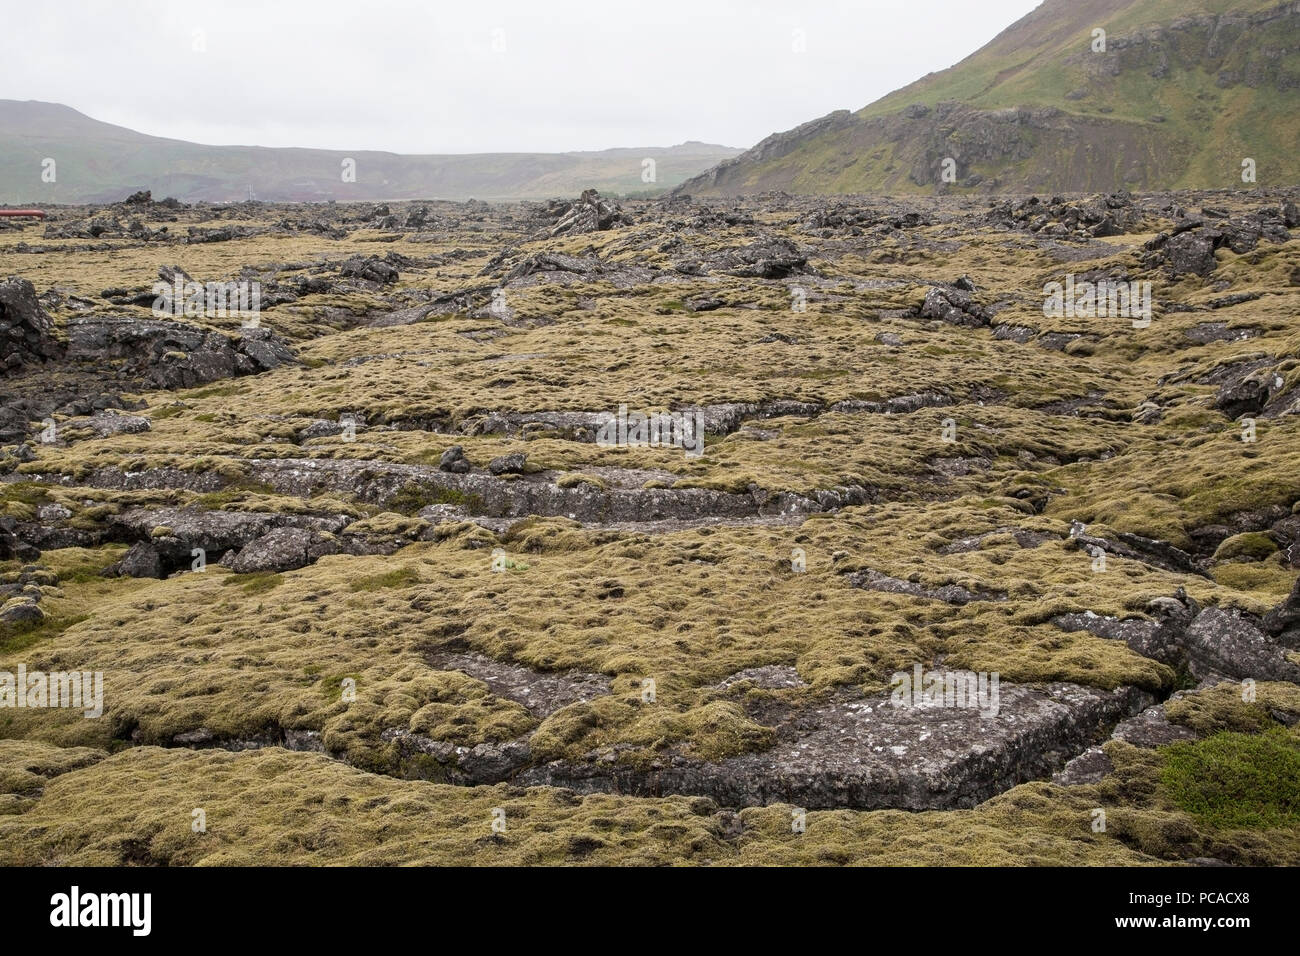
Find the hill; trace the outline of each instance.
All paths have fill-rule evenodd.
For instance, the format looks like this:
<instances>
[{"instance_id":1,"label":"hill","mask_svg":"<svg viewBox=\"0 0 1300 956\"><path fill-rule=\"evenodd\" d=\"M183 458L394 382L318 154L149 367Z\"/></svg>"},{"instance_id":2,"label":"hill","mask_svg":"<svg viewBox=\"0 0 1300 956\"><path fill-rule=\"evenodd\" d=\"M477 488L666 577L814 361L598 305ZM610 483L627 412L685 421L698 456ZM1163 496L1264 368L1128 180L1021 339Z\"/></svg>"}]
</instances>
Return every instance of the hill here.
<instances>
[{"instance_id":1,"label":"hill","mask_svg":"<svg viewBox=\"0 0 1300 956\"><path fill-rule=\"evenodd\" d=\"M741 151L734 148L691 142L669 147L612 149L592 152L406 155L384 152L204 145L146 135L91 118L66 106L35 101L0 100L0 202L112 202L141 189L187 201L237 201L253 196L270 201L429 199L541 199L575 194L591 186L606 194L640 193L671 186ZM42 181L42 162L49 157L55 160L55 182ZM655 160L656 183L642 181L643 160ZM356 182L343 182L343 160L355 160Z\"/></svg>"},{"instance_id":2,"label":"hill","mask_svg":"<svg viewBox=\"0 0 1300 956\"><path fill-rule=\"evenodd\" d=\"M766 139L750 150L685 183L678 191L701 195L731 195L776 190L798 193L917 193L937 189L1016 192L1228 187L1241 183L1242 160L1254 158L1259 184L1295 183L1300 176L1300 122L1296 110L1300 85L1300 3L1262 0L1049 0L947 71L930 74L854 113L842 110Z\"/></svg>"}]
</instances>

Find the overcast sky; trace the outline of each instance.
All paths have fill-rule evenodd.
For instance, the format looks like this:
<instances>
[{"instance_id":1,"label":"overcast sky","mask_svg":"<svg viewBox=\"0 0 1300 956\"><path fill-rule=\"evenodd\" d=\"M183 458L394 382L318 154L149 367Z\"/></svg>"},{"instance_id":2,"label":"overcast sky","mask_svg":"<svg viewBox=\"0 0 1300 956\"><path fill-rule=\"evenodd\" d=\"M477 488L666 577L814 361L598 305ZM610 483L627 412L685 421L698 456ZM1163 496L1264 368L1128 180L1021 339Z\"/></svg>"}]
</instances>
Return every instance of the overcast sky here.
<instances>
[{"instance_id":1,"label":"overcast sky","mask_svg":"<svg viewBox=\"0 0 1300 956\"><path fill-rule=\"evenodd\" d=\"M966 56L1037 5L1040 0L635 0L427 0L58 0L8 9L0 70L0 98L59 102L99 119L143 132L204 143L429 152L543 151L672 145L689 139L747 147L767 135L841 108L858 109L882 95Z\"/></svg>"}]
</instances>

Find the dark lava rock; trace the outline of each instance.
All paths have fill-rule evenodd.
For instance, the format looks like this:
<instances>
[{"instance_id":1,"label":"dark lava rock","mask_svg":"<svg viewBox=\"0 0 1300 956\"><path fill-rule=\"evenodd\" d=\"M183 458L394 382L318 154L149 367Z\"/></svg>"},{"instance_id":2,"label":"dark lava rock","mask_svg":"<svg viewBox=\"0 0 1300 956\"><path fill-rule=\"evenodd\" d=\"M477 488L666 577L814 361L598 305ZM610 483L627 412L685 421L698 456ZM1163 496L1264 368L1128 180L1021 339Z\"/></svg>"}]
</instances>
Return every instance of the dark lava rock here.
<instances>
[{"instance_id":1,"label":"dark lava rock","mask_svg":"<svg viewBox=\"0 0 1300 956\"><path fill-rule=\"evenodd\" d=\"M1085 612L1057 616L1052 622L1067 631L1085 630L1102 637L1125 641L1135 652L1175 667L1185 666L1193 678L1200 680L1220 678L1292 681L1300 684L1300 667L1287 659L1284 644L1270 635L1295 633L1291 629L1300 611L1300 597L1295 594L1261 621L1238 610L1213 607L1202 610L1182 590L1173 598L1158 598L1147 606L1151 619L1134 617L1121 620Z\"/></svg>"},{"instance_id":2,"label":"dark lava rock","mask_svg":"<svg viewBox=\"0 0 1300 956\"><path fill-rule=\"evenodd\" d=\"M261 372L295 360L292 352L284 341L266 328L245 328L234 334L208 330L179 320L141 319L123 316L86 316L68 320L68 359L91 363L102 369L109 362L127 374L141 378L143 383L156 388L175 389L192 387L221 379Z\"/></svg>"},{"instance_id":3,"label":"dark lava rock","mask_svg":"<svg viewBox=\"0 0 1300 956\"><path fill-rule=\"evenodd\" d=\"M471 468L471 464L465 456L463 446L455 445L445 451L440 458L439 465L439 471L461 474L469 472Z\"/></svg>"},{"instance_id":4,"label":"dark lava rock","mask_svg":"<svg viewBox=\"0 0 1300 956\"><path fill-rule=\"evenodd\" d=\"M1235 680L1246 679L1288 681L1300 684L1300 667L1286 659L1284 648L1263 632L1255 620L1235 609L1207 608L1199 614L1188 630L1185 638L1190 672L1194 678L1224 677Z\"/></svg>"},{"instance_id":5,"label":"dark lava rock","mask_svg":"<svg viewBox=\"0 0 1300 956\"><path fill-rule=\"evenodd\" d=\"M1125 641L1135 652L1174 667L1185 667L1199 681L1213 678L1300 681L1300 668L1286 658L1286 648L1270 634L1286 632L1296 610L1290 598L1262 623L1239 610L1208 607L1203 610L1180 589L1174 598L1157 598L1146 607L1152 618L1110 618L1087 611L1053 618L1052 623L1066 631L1086 631L1108 639Z\"/></svg>"},{"instance_id":6,"label":"dark lava rock","mask_svg":"<svg viewBox=\"0 0 1300 956\"><path fill-rule=\"evenodd\" d=\"M571 273L578 275L598 274L601 270L601 264L598 259L578 257L557 253L543 252L525 257L506 274L504 281L509 282L525 278L536 273L548 272Z\"/></svg>"},{"instance_id":7,"label":"dark lava rock","mask_svg":"<svg viewBox=\"0 0 1300 956\"><path fill-rule=\"evenodd\" d=\"M1005 200L992 206L987 216L989 221L1003 226L1051 236L1084 240L1095 237L1115 236L1131 231L1140 223L1143 213L1127 191L1069 201L1055 196L1046 202L1035 195L1021 201Z\"/></svg>"},{"instance_id":8,"label":"dark lava rock","mask_svg":"<svg viewBox=\"0 0 1300 956\"><path fill-rule=\"evenodd\" d=\"M3 356L0 372L13 371L24 365L58 358L62 350L54 336L54 324L39 303L32 282L15 276L0 280L0 352Z\"/></svg>"},{"instance_id":9,"label":"dark lava rock","mask_svg":"<svg viewBox=\"0 0 1300 956\"><path fill-rule=\"evenodd\" d=\"M1053 782L1063 786L1076 786L1096 783L1114 771L1114 764L1101 746L1093 746L1069 761L1064 768L1053 776Z\"/></svg>"},{"instance_id":10,"label":"dark lava rock","mask_svg":"<svg viewBox=\"0 0 1300 956\"><path fill-rule=\"evenodd\" d=\"M1078 547L1091 553L1096 549L1125 558L1138 561L1178 573L1188 573L1208 576L1197 560L1190 555L1168 543L1129 533L1118 533L1114 541L1089 534L1079 525L1071 530L1071 538Z\"/></svg>"},{"instance_id":11,"label":"dark lava rock","mask_svg":"<svg viewBox=\"0 0 1300 956\"><path fill-rule=\"evenodd\" d=\"M1255 415L1261 412L1269 400L1278 384L1276 373L1269 369L1257 369L1246 373L1224 384L1215 396L1214 405L1230 417L1235 419L1244 415Z\"/></svg>"},{"instance_id":12,"label":"dark lava rock","mask_svg":"<svg viewBox=\"0 0 1300 956\"><path fill-rule=\"evenodd\" d=\"M1265 631L1278 637L1279 641L1292 647L1300 645L1300 579L1298 579L1291 592L1285 600L1265 616L1262 623Z\"/></svg>"},{"instance_id":13,"label":"dark lava rock","mask_svg":"<svg viewBox=\"0 0 1300 956\"><path fill-rule=\"evenodd\" d=\"M13 624L31 624L38 623L44 620L46 616L35 599L29 598L13 598L3 604L0 608L0 623Z\"/></svg>"},{"instance_id":14,"label":"dark lava rock","mask_svg":"<svg viewBox=\"0 0 1300 956\"><path fill-rule=\"evenodd\" d=\"M1223 341L1238 341L1248 339L1260 334L1258 329L1249 327L1229 328L1227 322L1205 322L1196 325L1184 332L1185 337L1200 344Z\"/></svg>"},{"instance_id":15,"label":"dark lava rock","mask_svg":"<svg viewBox=\"0 0 1300 956\"><path fill-rule=\"evenodd\" d=\"M630 225L632 221L631 217L625 214L620 207L602 200L595 189L586 189L581 195L579 199L561 208L556 221L549 231L550 236L581 234L607 230L619 225Z\"/></svg>"},{"instance_id":16,"label":"dark lava rock","mask_svg":"<svg viewBox=\"0 0 1300 956\"><path fill-rule=\"evenodd\" d=\"M1187 727L1173 723L1168 719L1163 703L1148 708L1137 715L1120 722L1112 733L1112 739L1122 740L1135 746L1152 749L1181 741L1189 741L1198 739L1199 735Z\"/></svg>"},{"instance_id":17,"label":"dark lava rock","mask_svg":"<svg viewBox=\"0 0 1300 956\"><path fill-rule=\"evenodd\" d=\"M929 589L919 584L907 581L869 569L850 574L847 579L850 585L856 588L908 595L923 598L943 601L951 604L962 605L975 601L1005 600L1005 594L981 590L974 591L955 585L945 585L937 588Z\"/></svg>"},{"instance_id":18,"label":"dark lava rock","mask_svg":"<svg viewBox=\"0 0 1300 956\"><path fill-rule=\"evenodd\" d=\"M87 417L79 417L70 419L62 425L61 436L65 438L71 433L85 431L95 438L104 438L119 434L137 434L151 430L150 419L139 416L127 415L109 411L102 411Z\"/></svg>"},{"instance_id":19,"label":"dark lava rock","mask_svg":"<svg viewBox=\"0 0 1300 956\"><path fill-rule=\"evenodd\" d=\"M440 651L429 656L430 665L440 670L457 670L484 682L495 695L518 702L540 719L574 703L585 701L610 693L611 681L608 676L572 670L562 672L540 671L502 661L471 651Z\"/></svg>"},{"instance_id":20,"label":"dark lava rock","mask_svg":"<svg viewBox=\"0 0 1300 956\"><path fill-rule=\"evenodd\" d=\"M739 277L778 279L806 272L807 256L801 252L793 241L783 238L762 238L750 245L721 251L708 256L706 261L708 269Z\"/></svg>"},{"instance_id":21,"label":"dark lava rock","mask_svg":"<svg viewBox=\"0 0 1300 956\"><path fill-rule=\"evenodd\" d=\"M138 578L161 578L165 576L162 557L157 547L148 542L139 542L131 547L114 569L122 576Z\"/></svg>"},{"instance_id":22,"label":"dark lava rock","mask_svg":"<svg viewBox=\"0 0 1300 956\"><path fill-rule=\"evenodd\" d=\"M1203 276L1209 275L1215 267L1216 261L1214 256L1215 246L1213 237L1195 232L1185 232L1171 238L1160 247L1164 258L1174 275L1181 275L1190 273Z\"/></svg>"},{"instance_id":23,"label":"dark lava rock","mask_svg":"<svg viewBox=\"0 0 1300 956\"><path fill-rule=\"evenodd\" d=\"M293 570L307 566L325 555L337 553L340 549L337 539L323 532L300 528L282 527L271 531L247 544L232 558L225 559L223 563L236 573L246 573L266 571L279 572Z\"/></svg>"},{"instance_id":24,"label":"dark lava rock","mask_svg":"<svg viewBox=\"0 0 1300 956\"><path fill-rule=\"evenodd\" d=\"M1263 212L1235 218L1215 220L1214 225L1207 225L1204 219L1187 219L1175 225L1171 232L1161 233L1146 243L1144 260L1147 266L1163 263L1174 277L1188 273L1207 277L1216 267L1215 251L1226 248L1239 255L1252 251L1262 238L1277 243L1289 241L1290 235L1281 210L1268 210Z\"/></svg>"},{"instance_id":25,"label":"dark lava rock","mask_svg":"<svg viewBox=\"0 0 1300 956\"><path fill-rule=\"evenodd\" d=\"M970 293L955 287L932 287L927 292L920 310L921 317L937 319L959 326L976 327L988 325L990 317L988 311L977 304Z\"/></svg>"},{"instance_id":26,"label":"dark lava rock","mask_svg":"<svg viewBox=\"0 0 1300 956\"><path fill-rule=\"evenodd\" d=\"M489 464L488 469L492 475L513 474L523 473L527 457L526 453L513 453L492 459Z\"/></svg>"},{"instance_id":27,"label":"dark lava rock","mask_svg":"<svg viewBox=\"0 0 1300 956\"><path fill-rule=\"evenodd\" d=\"M0 516L0 560L7 560L16 559L24 561L34 561L39 557L40 551L18 536L17 531L18 522L15 518L8 516Z\"/></svg>"},{"instance_id":28,"label":"dark lava rock","mask_svg":"<svg viewBox=\"0 0 1300 956\"><path fill-rule=\"evenodd\" d=\"M536 515L565 516L579 521L597 523L738 518L818 513L873 501L873 490L856 485L817 491L808 496L782 492L774 494L759 491L735 493L702 488L644 488L645 475L636 475L636 486L600 488L585 482L566 489L551 481L504 481L487 474L449 473L426 466L367 461L316 459L251 460L247 480L267 483L275 492L308 498L326 492L344 492L359 500L387 507L401 492L415 490L433 495L451 493L476 501L475 514L488 517L518 518ZM109 466L91 471L86 483L93 487L124 489L175 487L206 493L221 489L227 482L214 472L198 473L177 468L162 468L131 472Z\"/></svg>"},{"instance_id":29,"label":"dark lava rock","mask_svg":"<svg viewBox=\"0 0 1300 956\"><path fill-rule=\"evenodd\" d=\"M1123 641L1135 652L1145 657L1176 667L1186 658L1184 637L1186 630L1200 610L1197 604L1180 591L1175 598L1157 598L1146 607L1151 618L1136 617L1120 619L1098 615L1090 611L1061 615L1052 619L1052 623L1066 631L1086 631L1100 637Z\"/></svg>"},{"instance_id":30,"label":"dark lava rock","mask_svg":"<svg viewBox=\"0 0 1300 956\"><path fill-rule=\"evenodd\" d=\"M345 277L358 278L384 285L396 282L400 275L399 270L383 258L373 256L364 258L359 256L346 260L340 267L340 275Z\"/></svg>"}]
</instances>

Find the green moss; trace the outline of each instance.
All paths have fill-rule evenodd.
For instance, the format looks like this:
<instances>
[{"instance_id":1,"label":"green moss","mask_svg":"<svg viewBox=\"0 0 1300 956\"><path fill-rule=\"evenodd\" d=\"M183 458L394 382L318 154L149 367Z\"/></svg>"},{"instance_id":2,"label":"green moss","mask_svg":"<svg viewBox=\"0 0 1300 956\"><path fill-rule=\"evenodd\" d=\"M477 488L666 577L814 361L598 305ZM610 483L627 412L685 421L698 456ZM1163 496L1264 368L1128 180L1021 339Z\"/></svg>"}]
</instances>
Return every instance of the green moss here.
<instances>
[{"instance_id":1,"label":"green moss","mask_svg":"<svg viewBox=\"0 0 1300 956\"><path fill-rule=\"evenodd\" d=\"M46 486L35 482L20 481L0 484L0 510L3 514L23 520L33 520L36 516L37 508L51 500L51 490Z\"/></svg>"},{"instance_id":2,"label":"green moss","mask_svg":"<svg viewBox=\"0 0 1300 956\"><path fill-rule=\"evenodd\" d=\"M464 508L471 514L482 513L483 503L481 497L473 493L467 493L457 488L447 487L432 488L414 483L409 483L400 489L388 503L388 509L399 514L410 516L430 505L447 504Z\"/></svg>"},{"instance_id":3,"label":"green moss","mask_svg":"<svg viewBox=\"0 0 1300 956\"><path fill-rule=\"evenodd\" d=\"M1300 826L1300 740L1280 728L1259 734L1221 733L1201 741L1172 743L1165 751L1165 765L1161 774L1161 784L1177 806L1212 826L1222 828L1271 828Z\"/></svg>"},{"instance_id":4,"label":"green moss","mask_svg":"<svg viewBox=\"0 0 1300 956\"><path fill-rule=\"evenodd\" d=\"M112 756L84 748L69 751L30 742L0 741L0 787L16 793L21 816L0 819L0 863L7 865L197 865L395 865L854 865L1160 865L1211 854L1236 864L1300 864L1296 831L1273 829L1242 832L1203 828L1192 815L1162 804L1158 791L1159 755L1124 745L1107 745L1116 771L1097 786L1063 787L1040 781L1021 785L968 811L807 811L803 833L792 827L795 808L782 804L742 809L737 821L707 798L676 796L640 798L598 793L584 796L552 788L468 787L440 784L446 769L429 757L409 759L394 768L409 780L375 775L318 754L289 752L278 748L241 752L134 747ZM190 806L205 808L208 832L197 837L190 828ZM1107 832L1092 832L1093 808L1107 809ZM493 819L504 822L504 832L493 832Z\"/></svg>"},{"instance_id":5,"label":"green moss","mask_svg":"<svg viewBox=\"0 0 1300 956\"><path fill-rule=\"evenodd\" d=\"M407 587L420 582L419 574L414 568L406 567L375 575L358 578L349 585L349 589L354 592L374 591L383 588L400 588Z\"/></svg>"},{"instance_id":6,"label":"green moss","mask_svg":"<svg viewBox=\"0 0 1300 956\"><path fill-rule=\"evenodd\" d=\"M61 634L69 628L87 619L87 614L67 617L46 616L44 620L18 623L0 623L0 654L9 654L21 651L41 643Z\"/></svg>"},{"instance_id":7,"label":"green moss","mask_svg":"<svg viewBox=\"0 0 1300 956\"><path fill-rule=\"evenodd\" d=\"M246 594L253 595L263 594L281 586L285 582L281 573L265 571L267 572L256 572L245 575L231 575L221 582L226 586L235 585Z\"/></svg>"},{"instance_id":8,"label":"green moss","mask_svg":"<svg viewBox=\"0 0 1300 956\"><path fill-rule=\"evenodd\" d=\"M1248 532L1231 536L1223 541L1215 551L1214 558L1217 562L1237 559L1244 559L1254 561L1263 560L1278 550L1278 546L1268 534L1261 532Z\"/></svg>"},{"instance_id":9,"label":"green moss","mask_svg":"<svg viewBox=\"0 0 1300 956\"><path fill-rule=\"evenodd\" d=\"M1278 727L1273 712L1300 714L1300 687L1289 683L1271 682L1244 683L1227 682L1165 703L1165 713L1171 721L1188 727L1202 735L1225 731L1256 733Z\"/></svg>"},{"instance_id":10,"label":"green moss","mask_svg":"<svg viewBox=\"0 0 1300 956\"><path fill-rule=\"evenodd\" d=\"M284 575L182 574L160 581L98 576L121 546L42 554L59 579L41 601L54 625L0 647L0 670L38 657L107 674L105 720L0 710L0 735L32 748L12 758L9 828L0 825L0 860L30 862L406 862L1160 864L1206 855L1237 864L1300 864L1300 827L1226 829L1184 810L1161 784L1163 754L1107 742L1115 773L1086 788L1026 783L965 812L810 812L806 834L791 833L789 806L745 808L741 828L705 799L577 796L548 788L441 787L453 768L393 735L404 731L461 748L531 737L534 758L594 759L646 771L679 755L716 761L770 745L769 712L815 705L825 694L881 690L891 673L920 660L1000 673L1006 682L1067 681L1094 687L1192 688L1197 682L1114 641L1055 626L1059 613L1137 617L1182 586L1200 604L1263 613L1290 592L1296 573L1256 535L1227 541L1207 579L1112 555L1104 574L1067 537L1072 520L1105 537L1133 531L1197 550L1207 525L1243 526L1237 512L1300 506L1300 416L1263 417L1253 446L1213 403L1229 365L1262 360L1300 388L1300 341L1293 304L1300 243L1267 244L1248 257L1221 251L1217 279L1262 297L1214 314L1254 337L1199 346L1186 336L1221 290L1199 278L1161 284L1160 298L1197 311L1165 310L1145 332L1066 318L1049 329L1089 336L1065 353L910 317L935 277L970 274L1001 321L1047 331L1033 291L1068 267L1040 238L968 227L936 204L936 224L871 243L824 242L812 260L828 296L791 315L786 287L716 274L668 289L593 283L519 285L511 304L545 322L502 325L453 313L416 326L357 326L408 294L465 290L500 245L482 233L413 240L399 290L314 297L276 307L276 329L308 352L305 362L174 396L155 394L152 431L31 447L38 460L2 465L24 481L0 486L4 513L29 521L45 503L69 508L71 528L97 533L128 508L195 508L361 518L350 529L407 545L389 556L332 555ZM453 441L476 463L519 449L565 487L715 489L742 495L763 514L674 530L597 527L558 517L527 517L498 532L466 520L432 527L414 515L428 503L484 508L431 469ZM808 403L818 414L755 417L690 459L674 448L603 448L559 430L492 427L489 412L639 410L781 401ZM611 693L537 717L481 680L435 663L448 648L548 674L570 670L607 677ZM369 480L307 499L249 480L256 461L306 459L428 466L384 511ZM1169 718L1203 732L1268 735L1300 708L1293 685L1259 683L1255 702L1228 684L1168 702ZM373 251L365 229L342 241L271 236L191 248L192 269L210 275L247 263ZM132 246L98 258L52 249L29 262L39 288L68 283L89 291L138 281L145 252ZM330 755L160 751L177 733L204 726L224 741L282 729L318 731ZM669 268L673 260L625 229L547 240L537 248ZM997 596L967 604L851 587L845 574L868 568L930 588L957 585ZM95 470L177 469L222 491L90 488ZM1087 247L1091 268L1147 275L1136 234ZM773 692L721 686L736 671L776 664L795 668L804 685ZM806 517L786 514L782 492L812 499L848 486L870 503ZM307 422L359 411L377 428L296 443ZM840 406L939 391L950 405L888 415ZM199 842L173 810L198 791L222 823ZM765 209L763 230L812 245L804 211ZM32 778L62 765L41 747L90 748L103 759L32 786ZM739 230L683 232L684 256L720 251L740 242ZM687 314L674 306L704 293L746 307ZM504 804L511 828L498 840L476 823ZM1245 193L1214 198L1236 216L1264 200ZM884 148L861 158L910 170L910 157ZM1158 421L1132 422L1133 410L1150 399L1163 411ZM491 574L495 548L525 574ZM1092 834L1090 810L1107 807L1108 832ZM358 681L355 701L340 699L344 676ZM793 548L807 552L806 573L791 571ZM517 479L500 479L502 495L527 493ZM902 336L901 348L875 341L885 329ZM640 698L644 679L657 682L656 701ZM1149 203L1151 232L1169 225Z\"/></svg>"},{"instance_id":11,"label":"green moss","mask_svg":"<svg viewBox=\"0 0 1300 956\"><path fill-rule=\"evenodd\" d=\"M240 393L242 387L237 383L229 383L221 385L206 387L186 394L186 399L194 401L215 397L229 397Z\"/></svg>"},{"instance_id":12,"label":"green moss","mask_svg":"<svg viewBox=\"0 0 1300 956\"><path fill-rule=\"evenodd\" d=\"M600 490L605 490L606 486L604 481L597 476L575 473L568 473L561 476L556 483L559 488L571 489L585 484Z\"/></svg>"}]
</instances>

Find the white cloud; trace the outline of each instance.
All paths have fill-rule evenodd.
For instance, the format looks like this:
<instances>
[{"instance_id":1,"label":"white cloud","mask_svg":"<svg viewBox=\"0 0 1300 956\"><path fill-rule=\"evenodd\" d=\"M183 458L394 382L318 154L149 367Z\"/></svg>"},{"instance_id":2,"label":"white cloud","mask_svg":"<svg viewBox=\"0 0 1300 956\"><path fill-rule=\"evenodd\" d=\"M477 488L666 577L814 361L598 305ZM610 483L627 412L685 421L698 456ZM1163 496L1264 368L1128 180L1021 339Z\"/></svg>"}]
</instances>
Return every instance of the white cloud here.
<instances>
[{"instance_id":1,"label":"white cloud","mask_svg":"<svg viewBox=\"0 0 1300 956\"><path fill-rule=\"evenodd\" d=\"M0 97L61 102L94 117L147 133L208 143L390 150L397 152L555 151L669 144L691 139L743 146L838 108L855 109L925 74L957 62L1038 4L1032 0L885 0L789 3L734 0L644 0L632 3L520 0L464 2L400 0L136 0L128 5L90 0L62 0L25 9L21 21L9 20L9 44L0 60ZM806 53L793 51L794 30L804 31Z\"/></svg>"}]
</instances>

